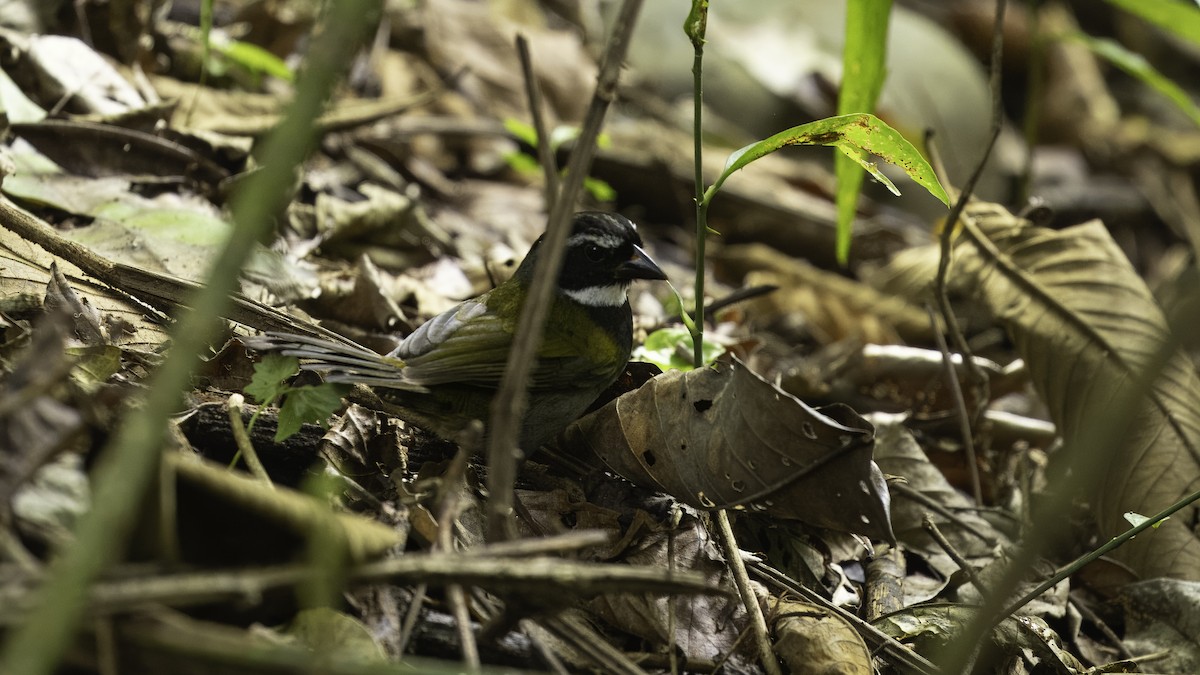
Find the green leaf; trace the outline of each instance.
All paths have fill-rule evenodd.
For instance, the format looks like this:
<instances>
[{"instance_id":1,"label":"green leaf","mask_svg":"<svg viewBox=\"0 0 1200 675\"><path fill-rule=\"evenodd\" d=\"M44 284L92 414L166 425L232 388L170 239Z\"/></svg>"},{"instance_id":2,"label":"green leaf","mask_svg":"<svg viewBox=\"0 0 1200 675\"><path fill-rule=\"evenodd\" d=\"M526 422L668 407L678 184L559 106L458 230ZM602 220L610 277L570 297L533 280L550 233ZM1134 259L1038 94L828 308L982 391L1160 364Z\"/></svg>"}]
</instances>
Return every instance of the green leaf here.
<instances>
[{"instance_id":1,"label":"green leaf","mask_svg":"<svg viewBox=\"0 0 1200 675\"><path fill-rule=\"evenodd\" d=\"M275 442L281 442L297 432L303 423L316 423L325 426L329 417L341 407L341 398L350 390L346 384L325 383L320 385L299 387L289 389L278 417L279 421L275 437Z\"/></svg>"},{"instance_id":2,"label":"green leaf","mask_svg":"<svg viewBox=\"0 0 1200 675\"><path fill-rule=\"evenodd\" d=\"M709 4L709 0L692 0L691 8L685 20L683 30L693 44L694 49L702 49L705 39Z\"/></svg>"},{"instance_id":3,"label":"green leaf","mask_svg":"<svg viewBox=\"0 0 1200 675\"><path fill-rule=\"evenodd\" d=\"M537 143L537 136L536 131L533 126L515 118L504 118L503 124L505 129L515 138L523 143L532 147L536 147Z\"/></svg>"},{"instance_id":4,"label":"green leaf","mask_svg":"<svg viewBox=\"0 0 1200 675\"><path fill-rule=\"evenodd\" d=\"M635 350L632 359L656 364L662 370L675 370L688 371L693 370L693 341L690 332L683 326L672 326L655 331L648 336L644 343ZM710 364L725 352L724 346L705 340L702 344L704 364Z\"/></svg>"},{"instance_id":5,"label":"green leaf","mask_svg":"<svg viewBox=\"0 0 1200 675\"><path fill-rule=\"evenodd\" d=\"M1110 4L1116 6L1162 29L1200 46L1200 11L1193 2L1173 0L1106 0Z\"/></svg>"},{"instance_id":6,"label":"green leaf","mask_svg":"<svg viewBox=\"0 0 1200 675\"><path fill-rule=\"evenodd\" d=\"M280 59L270 52L256 45L247 42L233 41L226 43L215 41L212 46L227 59L254 73L264 73L288 82L294 81L295 77L291 69Z\"/></svg>"},{"instance_id":7,"label":"green leaf","mask_svg":"<svg viewBox=\"0 0 1200 675\"><path fill-rule=\"evenodd\" d=\"M595 200L602 202L610 202L615 200L617 195L616 191L610 184L603 180L589 176L584 178L584 187Z\"/></svg>"},{"instance_id":8,"label":"green leaf","mask_svg":"<svg viewBox=\"0 0 1200 675\"><path fill-rule=\"evenodd\" d=\"M1163 75L1142 56L1109 39L1096 38L1080 33L1073 33L1066 37L1083 43L1094 53L1102 57L1161 94L1167 98L1196 124L1200 127L1200 109L1185 90Z\"/></svg>"},{"instance_id":9,"label":"green leaf","mask_svg":"<svg viewBox=\"0 0 1200 675\"><path fill-rule=\"evenodd\" d=\"M838 114L873 112L885 78L886 45L891 0L849 0L846 11L845 45L843 55L843 74L837 109ZM844 266L848 260L853 221L863 176L862 170L855 160L843 153L835 155L837 222L837 258Z\"/></svg>"},{"instance_id":10,"label":"green leaf","mask_svg":"<svg viewBox=\"0 0 1200 675\"><path fill-rule=\"evenodd\" d=\"M541 167L537 159L525 153L519 152L514 152L504 155L504 159L510 168L522 175L533 175L541 173Z\"/></svg>"},{"instance_id":11,"label":"green leaf","mask_svg":"<svg viewBox=\"0 0 1200 675\"><path fill-rule=\"evenodd\" d=\"M937 179L932 168L915 147L897 131L873 115L866 113L855 113L818 120L794 127L742 148L732 153L722 173L705 194L705 200L709 202L729 176L754 161L787 146L798 145L822 145L836 147L855 161L896 194L896 188L878 169L874 162L868 161L868 155L875 155L897 166L944 204L949 206L949 198Z\"/></svg>"},{"instance_id":12,"label":"green leaf","mask_svg":"<svg viewBox=\"0 0 1200 675\"><path fill-rule=\"evenodd\" d=\"M259 363L255 365L251 383L245 387L244 392L261 404L266 405L283 395L289 389L283 382L299 372L299 361L295 357L272 353L265 355Z\"/></svg>"}]
</instances>

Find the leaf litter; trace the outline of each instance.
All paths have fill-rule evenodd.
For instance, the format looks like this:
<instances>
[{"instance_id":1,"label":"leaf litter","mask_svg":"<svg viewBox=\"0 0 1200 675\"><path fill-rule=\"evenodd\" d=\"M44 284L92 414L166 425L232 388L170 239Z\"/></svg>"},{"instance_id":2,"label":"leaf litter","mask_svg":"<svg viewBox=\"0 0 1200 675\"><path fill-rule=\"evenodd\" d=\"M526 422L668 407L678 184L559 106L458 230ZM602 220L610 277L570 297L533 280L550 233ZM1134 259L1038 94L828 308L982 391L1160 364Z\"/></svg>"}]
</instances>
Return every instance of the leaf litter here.
<instances>
[{"instance_id":1,"label":"leaf litter","mask_svg":"<svg viewBox=\"0 0 1200 675\"><path fill-rule=\"evenodd\" d=\"M1038 510L1048 495L1073 488L1056 469L1117 393L1135 386L1173 330L1145 279L1165 279L1169 250L1194 250L1195 201L1170 190L1153 206L1114 182L1111 212L1082 213L1077 195L1095 174L1119 172L1129 152L1158 153L1166 173L1187 173L1187 145L1136 141L1130 109L1155 132L1178 133L1176 117L1098 79L1073 78L1059 66L1089 58L1068 45L1052 45L1042 127L1085 166L1082 182L1054 184L1053 166L1033 164L1032 188L1060 206L1054 230L986 200L969 206L956 239L950 286L961 323L992 386L982 393L958 367L981 454L967 459L932 333L943 325L925 312L931 285L929 208L871 191L861 200L850 270L834 270L830 171L811 154L769 158L734 175L709 214L721 268L709 287L715 299L744 286L776 285L777 293L724 308L715 317L734 354L712 368L656 376L586 417L522 470L520 541L484 544L483 467L445 442L371 408L370 391L352 391L348 408L330 400L296 436L275 438L282 421L271 408L246 413L250 437L277 490L228 467L236 452L224 400L252 382L251 356L235 341L216 344L163 445L169 468L119 568L97 586L92 610L119 624L123 654L140 649L125 631L155 631L172 656L276 644L350 662L458 657L463 644L449 587L471 588L467 602L484 663L519 668L757 672L745 614L712 533L709 509L731 508L742 553L774 571L754 579L783 663L793 672L936 672L907 649L935 660L976 612L1014 549L1041 518L1070 523L1012 595L1125 528L1126 511L1150 515L1197 485L1197 380L1191 354L1174 351L1093 487L1071 493L1058 513ZM165 58L152 74L128 69L57 25L4 33L23 100L12 128L0 234L0 481L5 621L19 621L32 583L90 498L84 480L103 440L168 346L166 328L223 237L225 198L253 163L246 152L286 107L288 83L248 71L197 84L187 64ZM322 118L323 144L302 170L278 237L246 275L230 337L259 329L331 330L382 351L426 318L503 280L540 232L544 218L540 182L505 159L528 149L504 127L528 115L511 36L533 34L535 71L554 128L577 124L591 90L600 25L586 10L567 18L529 2L500 7L449 0L389 9L391 28L358 73ZM1195 672L1196 554L1193 506L1061 582L989 632L977 672ZM654 86L613 115L593 172L617 190L613 207L633 216L657 259L681 287L690 272L687 207L690 137L673 122L670 76L656 71L644 81ZM822 116L817 88L779 86L819 76L798 62L755 63L757 86L793 110L785 126ZM770 121L740 117L719 79L709 158L726 156ZM638 335L675 323L666 293L639 287L633 299ZM320 610L304 561L347 584L344 600ZM1094 102L1082 124L1063 123L1068 95ZM252 19L284 32L311 27L267 12ZM151 22L144 27L182 45L196 35ZM631 81L650 71L642 50L633 51ZM889 112L917 127L929 121L899 105ZM317 540L344 554L323 561L309 548ZM46 66L50 38L70 56ZM896 589L879 583L884 562L892 563ZM981 504L972 497L970 462L981 479ZM973 47L963 13L955 37ZM131 574L154 584L129 595ZM714 30L718 52L738 43ZM131 606L160 608L154 618L129 612ZM738 15L737 40L755 33ZM80 245L115 267L79 256ZM296 587L300 600L271 590Z\"/></svg>"}]
</instances>

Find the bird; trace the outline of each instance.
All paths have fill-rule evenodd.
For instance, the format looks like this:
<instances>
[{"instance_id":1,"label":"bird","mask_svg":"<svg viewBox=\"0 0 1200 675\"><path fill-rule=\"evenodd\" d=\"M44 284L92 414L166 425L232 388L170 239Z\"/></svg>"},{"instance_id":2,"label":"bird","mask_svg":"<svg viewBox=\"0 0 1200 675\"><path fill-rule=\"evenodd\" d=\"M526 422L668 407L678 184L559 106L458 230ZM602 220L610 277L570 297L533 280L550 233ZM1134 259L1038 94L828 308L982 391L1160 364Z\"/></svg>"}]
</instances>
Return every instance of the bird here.
<instances>
[{"instance_id":1,"label":"bird","mask_svg":"<svg viewBox=\"0 0 1200 675\"><path fill-rule=\"evenodd\" d=\"M473 420L485 420L504 373L521 311L533 279L535 267L545 235L539 237L512 276L485 293L462 302L422 324L385 356L361 346L316 337L270 332L245 342L257 351L274 351L300 358L303 369L321 372L327 381L368 385L385 405L401 417L449 441ZM552 440L622 374L632 352L632 314L627 293L634 280L666 280L666 275L645 251L635 224L620 214L584 210L573 215L563 263L530 380L528 406L518 441L523 451L532 452Z\"/></svg>"}]
</instances>

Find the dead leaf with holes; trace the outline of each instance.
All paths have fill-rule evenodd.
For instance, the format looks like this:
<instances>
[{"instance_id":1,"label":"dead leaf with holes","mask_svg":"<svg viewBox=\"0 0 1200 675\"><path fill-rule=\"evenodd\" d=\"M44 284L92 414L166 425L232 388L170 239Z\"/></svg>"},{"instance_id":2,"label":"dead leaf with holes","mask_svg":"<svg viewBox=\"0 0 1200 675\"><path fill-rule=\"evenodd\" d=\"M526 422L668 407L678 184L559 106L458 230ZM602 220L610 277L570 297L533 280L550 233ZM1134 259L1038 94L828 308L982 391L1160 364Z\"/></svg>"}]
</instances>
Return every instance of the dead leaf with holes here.
<instances>
[{"instance_id":1,"label":"dead leaf with holes","mask_svg":"<svg viewBox=\"0 0 1200 675\"><path fill-rule=\"evenodd\" d=\"M588 447L615 472L636 484L659 490L701 509L747 508L776 517L799 520L819 526L893 541L889 515L889 495L881 473L872 460L873 427L844 404L815 409L757 376L736 358L728 358L711 367L689 372L669 371L568 427L566 440L576 446Z\"/></svg>"}]
</instances>

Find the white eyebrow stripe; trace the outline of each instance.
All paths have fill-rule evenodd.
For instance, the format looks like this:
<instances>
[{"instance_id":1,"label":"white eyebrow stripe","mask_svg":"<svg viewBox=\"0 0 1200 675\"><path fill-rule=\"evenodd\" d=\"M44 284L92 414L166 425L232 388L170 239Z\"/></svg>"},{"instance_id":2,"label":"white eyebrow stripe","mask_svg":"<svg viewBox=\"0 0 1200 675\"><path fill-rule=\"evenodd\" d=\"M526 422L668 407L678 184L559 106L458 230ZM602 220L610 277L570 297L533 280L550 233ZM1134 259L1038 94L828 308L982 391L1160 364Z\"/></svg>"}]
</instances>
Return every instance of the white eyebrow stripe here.
<instances>
[{"instance_id":1,"label":"white eyebrow stripe","mask_svg":"<svg viewBox=\"0 0 1200 675\"><path fill-rule=\"evenodd\" d=\"M628 284L613 284L604 286L593 286L580 289L563 289L561 292L570 298L584 305L596 307L619 307L625 304L628 298Z\"/></svg>"}]
</instances>

